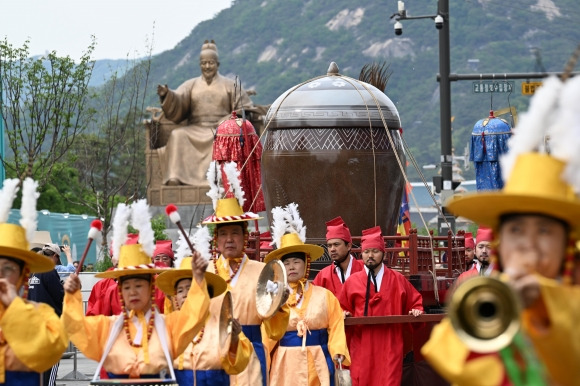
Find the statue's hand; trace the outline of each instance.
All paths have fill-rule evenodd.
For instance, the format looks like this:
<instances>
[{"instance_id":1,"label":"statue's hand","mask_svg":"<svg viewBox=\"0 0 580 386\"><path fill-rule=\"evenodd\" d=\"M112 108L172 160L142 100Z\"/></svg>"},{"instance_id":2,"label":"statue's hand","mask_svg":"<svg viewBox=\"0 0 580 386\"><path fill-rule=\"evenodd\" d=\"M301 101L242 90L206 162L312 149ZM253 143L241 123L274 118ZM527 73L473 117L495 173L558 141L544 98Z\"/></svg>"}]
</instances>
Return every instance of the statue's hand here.
<instances>
[{"instance_id":1,"label":"statue's hand","mask_svg":"<svg viewBox=\"0 0 580 386\"><path fill-rule=\"evenodd\" d=\"M158 85L157 88L157 94L162 98L164 98L167 94L169 90L168 86L166 85Z\"/></svg>"}]
</instances>

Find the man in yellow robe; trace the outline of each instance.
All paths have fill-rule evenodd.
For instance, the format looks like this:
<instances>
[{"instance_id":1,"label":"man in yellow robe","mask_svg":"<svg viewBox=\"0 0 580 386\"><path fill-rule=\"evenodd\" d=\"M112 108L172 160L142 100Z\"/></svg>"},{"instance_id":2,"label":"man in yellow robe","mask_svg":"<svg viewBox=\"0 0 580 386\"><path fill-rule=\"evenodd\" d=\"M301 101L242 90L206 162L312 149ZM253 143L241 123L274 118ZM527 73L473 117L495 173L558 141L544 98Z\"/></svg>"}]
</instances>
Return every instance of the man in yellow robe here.
<instances>
[{"instance_id":1,"label":"man in yellow robe","mask_svg":"<svg viewBox=\"0 0 580 386\"><path fill-rule=\"evenodd\" d=\"M277 341L284 335L288 324L289 314L288 306L284 306L269 319L263 320L257 312L256 301L256 291L258 279L265 264L248 258L244 251L248 234L248 221L253 221L260 218L256 214L249 212L243 213L243 202L239 198L244 196L238 176L226 171L227 179L230 189L225 198L219 197L219 189L215 181L221 179L221 174L211 177L211 171L216 169L213 161L209 168L208 177L211 187L210 192L214 205L215 213L204 220L204 224L215 224L214 239L215 247L218 253L214 257L208 268L210 272L215 273L222 277L226 282L233 298L234 317L241 323L244 334L252 343L254 350L247 367L241 374L232 377L232 384L253 386L260 385L267 386L268 368L264 344L265 338ZM266 336L262 337L262 326ZM234 162L232 170L237 170ZM230 166L224 168L230 170Z\"/></svg>"},{"instance_id":2,"label":"man in yellow robe","mask_svg":"<svg viewBox=\"0 0 580 386\"><path fill-rule=\"evenodd\" d=\"M27 238L32 241L35 229L31 232L20 226L6 223L0 223L0 385L38 386L41 382L41 373L49 369L59 361L68 344L68 338L59 318L51 306L26 300L26 290L22 298L18 295L28 282L29 273L49 272L54 269L54 264L48 257L29 251L29 242ZM3 205L0 211L0 218L6 219L19 183L18 179L4 180L4 187L0 193ZM28 196L34 195L34 207L36 202L36 183L30 179L26 179L23 184L23 205L31 204ZM37 213L35 207L21 209L23 219L20 223L36 228L36 219L29 218ZM14 195L8 192L11 188Z\"/></svg>"}]
</instances>

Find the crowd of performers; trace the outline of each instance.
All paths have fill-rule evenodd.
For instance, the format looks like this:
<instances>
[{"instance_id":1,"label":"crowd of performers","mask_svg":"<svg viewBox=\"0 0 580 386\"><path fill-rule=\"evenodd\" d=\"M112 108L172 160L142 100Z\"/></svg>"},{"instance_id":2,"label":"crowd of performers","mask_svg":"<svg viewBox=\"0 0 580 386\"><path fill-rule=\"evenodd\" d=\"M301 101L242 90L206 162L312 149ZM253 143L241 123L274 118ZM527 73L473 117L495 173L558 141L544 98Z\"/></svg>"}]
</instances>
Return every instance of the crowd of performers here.
<instances>
[{"instance_id":1,"label":"crowd of performers","mask_svg":"<svg viewBox=\"0 0 580 386\"><path fill-rule=\"evenodd\" d=\"M0 296L0 385L39 385L41 374L59 360L70 340L87 357L98 363L93 383L100 378L151 378L186 385L333 385L338 362L349 367L353 385L400 385L402 377L403 331L407 324L344 326L346 316L412 315L419 318L423 311L421 295L404 276L384 265L385 243L379 226L364 230L361 242L362 260L351 256L352 236L340 217L327 221L327 249L333 263L321 271L311 283L307 280L312 262L324 255L323 247L306 243L306 230L295 203L272 209L272 238L275 249L264 257L264 262L249 259L245 252L248 239L248 223L259 218L256 214L243 211L243 195L235 176L227 175L230 194L212 187L215 212L192 238L195 248L181 250L176 260L172 248L165 243L154 244L147 204L144 199L129 205L119 204L113 223L113 269L95 275L103 279L95 286L87 314L83 311L79 277L72 273L65 282L65 297L61 319L47 305L26 300L26 285L29 273L53 270L53 261L28 249L36 227L36 183L28 178L21 183L23 193L20 225L5 223L20 180L5 180L0 197ZM568 159L559 156L557 140L551 138L550 153L537 146L514 153L503 190L482 192L453 198L446 208L483 225L471 246L479 262L458 281L457 288L477 276L495 276L509 284L522 303L521 328L513 342L497 352L479 352L463 342L447 317L436 326L421 352L435 370L450 383L461 385L577 385L580 378L580 288L574 277L577 267L574 247L580 222L580 200L568 174L578 179L579 167L568 168ZM270 287L269 292L284 291L288 299L267 318L257 312L256 295L259 277L267 262L281 260L287 275L288 288ZM226 300L231 302L234 315L227 340L220 339L220 313ZM580 78L570 81L566 87L580 90ZM127 233L129 223L140 232L135 237ZM207 173L217 184L221 177Z\"/></svg>"}]
</instances>

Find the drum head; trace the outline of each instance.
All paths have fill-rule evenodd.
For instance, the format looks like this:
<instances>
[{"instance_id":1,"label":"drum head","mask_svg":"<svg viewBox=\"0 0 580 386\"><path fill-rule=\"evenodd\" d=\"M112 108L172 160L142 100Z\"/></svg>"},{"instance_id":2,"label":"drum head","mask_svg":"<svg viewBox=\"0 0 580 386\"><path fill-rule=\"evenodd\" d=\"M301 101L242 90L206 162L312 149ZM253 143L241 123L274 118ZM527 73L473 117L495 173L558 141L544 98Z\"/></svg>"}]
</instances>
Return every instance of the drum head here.
<instances>
[{"instance_id":1,"label":"drum head","mask_svg":"<svg viewBox=\"0 0 580 386\"><path fill-rule=\"evenodd\" d=\"M229 350L230 345L231 341L233 313L233 304L231 292L227 291L224 295L222 302L219 318L219 343L220 357L226 355Z\"/></svg>"},{"instance_id":2,"label":"drum head","mask_svg":"<svg viewBox=\"0 0 580 386\"><path fill-rule=\"evenodd\" d=\"M256 302L257 312L262 319L269 319L274 315L280 307L284 305L287 299L285 288L288 286L286 271L283 263L279 260L275 259L266 264L262 270L258 280L256 294ZM274 291L271 287L277 287Z\"/></svg>"}]
</instances>

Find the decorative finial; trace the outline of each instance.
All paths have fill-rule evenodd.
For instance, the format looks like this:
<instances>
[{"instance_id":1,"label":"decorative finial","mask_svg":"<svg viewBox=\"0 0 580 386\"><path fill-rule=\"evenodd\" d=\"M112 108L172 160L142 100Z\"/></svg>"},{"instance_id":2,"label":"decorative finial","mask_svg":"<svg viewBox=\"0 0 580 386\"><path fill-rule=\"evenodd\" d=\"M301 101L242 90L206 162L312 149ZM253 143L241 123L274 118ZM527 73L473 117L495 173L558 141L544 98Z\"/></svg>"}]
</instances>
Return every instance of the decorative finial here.
<instances>
[{"instance_id":1,"label":"decorative finial","mask_svg":"<svg viewBox=\"0 0 580 386\"><path fill-rule=\"evenodd\" d=\"M339 73L339 69L338 65L334 62L331 62L329 67L327 71L327 75L331 76L335 75L336 76L340 75Z\"/></svg>"}]
</instances>

